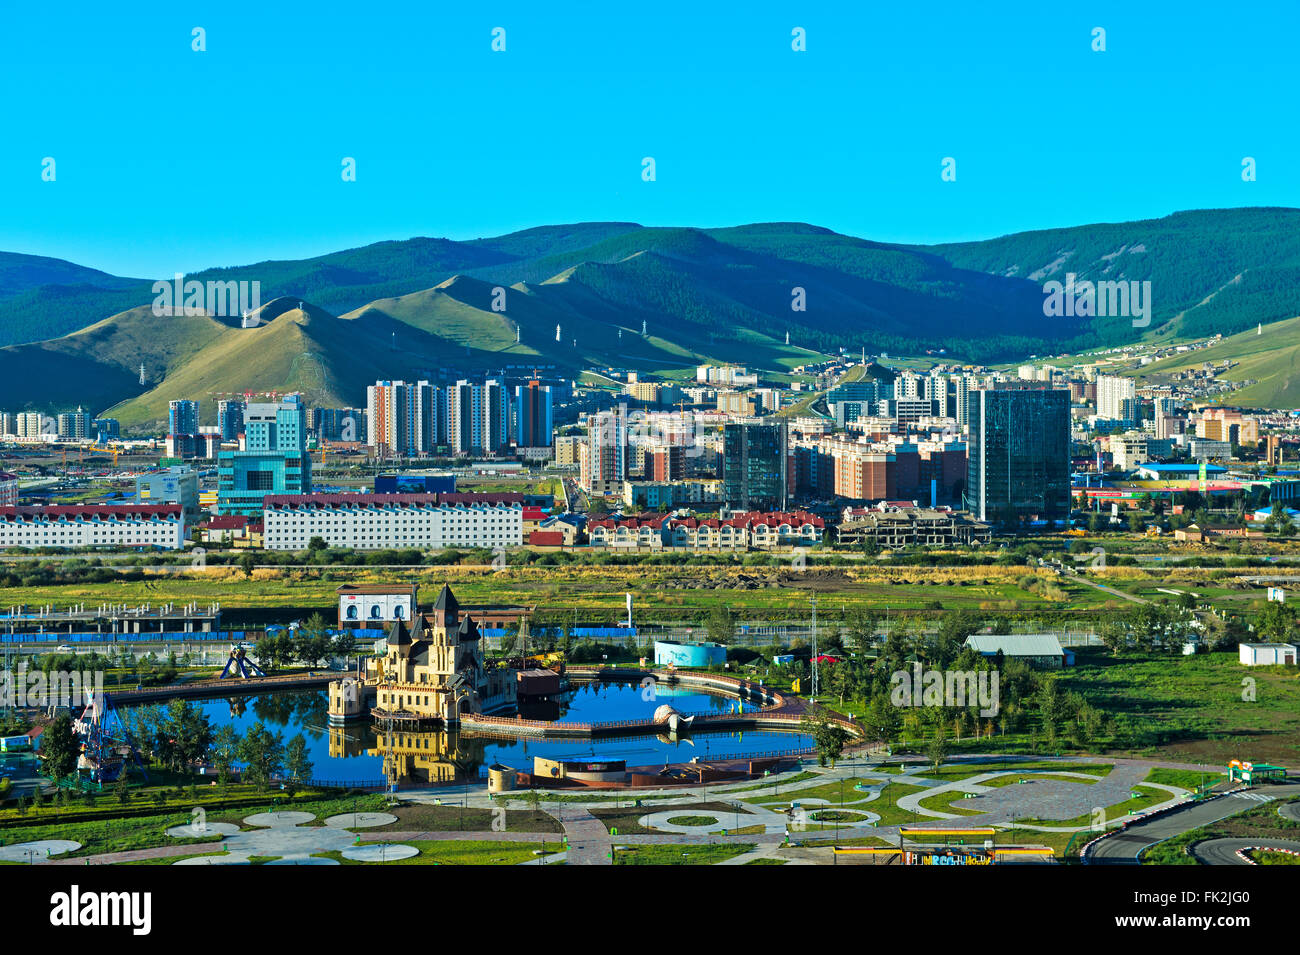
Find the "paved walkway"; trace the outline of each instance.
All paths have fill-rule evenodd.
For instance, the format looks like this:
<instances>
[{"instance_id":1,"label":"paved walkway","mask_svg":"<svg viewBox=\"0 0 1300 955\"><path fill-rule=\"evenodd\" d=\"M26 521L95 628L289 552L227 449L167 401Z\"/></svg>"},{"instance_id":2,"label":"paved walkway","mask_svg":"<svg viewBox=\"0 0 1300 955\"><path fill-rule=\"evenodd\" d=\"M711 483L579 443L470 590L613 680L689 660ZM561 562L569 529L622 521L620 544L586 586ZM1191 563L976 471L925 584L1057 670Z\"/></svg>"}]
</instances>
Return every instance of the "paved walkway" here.
<instances>
[{"instance_id":1,"label":"paved walkway","mask_svg":"<svg viewBox=\"0 0 1300 955\"><path fill-rule=\"evenodd\" d=\"M610 856L613 838L604 825L583 806L567 804L544 807L546 812L562 824L568 841L567 863L574 865L612 865Z\"/></svg>"},{"instance_id":2,"label":"paved walkway","mask_svg":"<svg viewBox=\"0 0 1300 955\"><path fill-rule=\"evenodd\" d=\"M1090 784L1083 772L1014 769L1017 762L1055 763L1052 757L1008 757L998 756L958 757L945 765L995 761L1000 769L953 782L924 775L929 766L922 759L911 760L902 774L875 770L878 760L859 756L816 771L814 777L794 782L792 772L757 785L752 781L725 786L620 793L582 803L543 799L542 809L561 824L569 846L564 850L556 833L437 831L349 831L348 822L360 828L388 817L378 814L332 816L327 826L301 826L315 817L308 813L265 813L245 820L262 824L257 829L219 832L224 838L206 843L124 851L72 859L39 859L36 864L88 865L189 857L226 851L222 864L247 863L249 856L276 856L290 863L324 852L385 843L420 841L533 842L557 847L544 861L584 865L609 865L615 845L748 844L755 848L725 863L735 865L772 857L793 864L828 864L836 861L826 848L786 846L787 834L794 841L874 836L893 842L900 825L871 827L881 817L867 808L891 781L926 789L900 798L897 805L918 815L906 825L925 828L960 819L963 824L1007 826L1019 819L1069 820L1127 800L1130 789L1137 784L1168 790L1172 802L1183 790L1142 781L1154 765L1203 770L1197 765L1102 757L1062 757L1061 763L1113 765L1109 774ZM799 830L799 819L813 826L818 808L840 809L839 799L799 795L836 782L863 780L868 790L844 790L844 810L861 816L856 822ZM641 824L661 830L654 833L612 836L589 809L597 807L628 807L634 798L642 800ZM460 787L418 793L408 801L451 805L523 807L523 798L489 799L484 789L469 793ZM956 814L919 807L922 800L947 791L975 793L974 799L960 801L961 808L979 808L982 812ZM1029 778L1041 774L1082 777L1077 784L1060 779L1038 779L1031 783L989 787L988 781L1011 774ZM714 821L700 826L671 825L666 820L685 815L711 815ZM679 808L706 801L731 803L735 810L700 810ZM734 829L763 825L761 834L736 835ZM792 816L785 810L789 802L800 802L804 816ZM1288 818L1300 818L1300 805L1286 808ZM1039 826L1046 831L1075 831L1066 827ZM176 835L193 835L188 826L180 826ZM233 828L210 823L214 832Z\"/></svg>"}]
</instances>

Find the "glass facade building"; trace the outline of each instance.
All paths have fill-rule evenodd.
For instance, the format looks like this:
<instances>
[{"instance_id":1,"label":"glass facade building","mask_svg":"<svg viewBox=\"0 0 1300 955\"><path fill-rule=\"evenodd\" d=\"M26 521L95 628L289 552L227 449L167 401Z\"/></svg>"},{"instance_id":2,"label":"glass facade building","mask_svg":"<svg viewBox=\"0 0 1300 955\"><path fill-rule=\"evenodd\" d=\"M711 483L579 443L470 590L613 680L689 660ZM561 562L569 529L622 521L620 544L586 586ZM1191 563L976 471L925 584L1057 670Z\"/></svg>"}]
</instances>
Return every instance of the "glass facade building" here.
<instances>
[{"instance_id":1,"label":"glass facade building","mask_svg":"<svg viewBox=\"0 0 1300 955\"><path fill-rule=\"evenodd\" d=\"M737 424L724 425L723 470L723 495L728 506L745 510L785 510L787 504L788 470L788 433L786 424Z\"/></svg>"},{"instance_id":2,"label":"glass facade building","mask_svg":"<svg viewBox=\"0 0 1300 955\"><path fill-rule=\"evenodd\" d=\"M1066 389L1034 390L997 389L972 392L970 403L967 479L963 503L976 519L1002 525L1016 524L1024 520L1066 522L1070 511L1070 394Z\"/></svg>"},{"instance_id":3,"label":"glass facade building","mask_svg":"<svg viewBox=\"0 0 1300 955\"><path fill-rule=\"evenodd\" d=\"M218 460L218 514L260 516L266 495L302 494L311 493L311 462L306 450L306 412L299 396L293 395L278 403L249 403L245 409L245 448L239 451L221 451Z\"/></svg>"}]
</instances>

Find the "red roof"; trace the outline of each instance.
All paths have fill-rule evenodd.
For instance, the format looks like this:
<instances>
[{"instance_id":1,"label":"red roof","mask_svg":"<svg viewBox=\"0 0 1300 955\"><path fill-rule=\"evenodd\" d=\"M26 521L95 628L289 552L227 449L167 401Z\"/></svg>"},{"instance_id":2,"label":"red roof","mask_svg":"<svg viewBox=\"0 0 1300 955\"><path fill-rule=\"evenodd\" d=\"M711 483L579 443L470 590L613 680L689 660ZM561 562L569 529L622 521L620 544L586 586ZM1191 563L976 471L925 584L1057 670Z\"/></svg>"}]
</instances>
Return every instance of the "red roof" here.
<instances>
[{"instance_id":1,"label":"red roof","mask_svg":"<svg viewBox=\"0 0 1300 955\"><path fill-rule=\"evenodd\" d=\"M205 526L211 530L236 529L245 527L250 522L250 518L246 516L230 515L228 516L216 516L212 517L207 521Z\"/></svg>"},{"instance_id":2,"label":"red roof","mask_svg":"<svg viewBox=\"0 0 1300 955\"><path fill-rule=\"evenodd\" d=\"M654 529L660 529L665 519L665 515L651 514L644 514L639 516L618 518L609 518L590 521L588 525L588 529L599 527L613 529L621 527L634 530L643 527Z\"/></svg>"},{"instance_id":3,"label":"red roof","mask_svg":"<svg viewBox=\"0 0 1300 955\"><path fill-rule=\"evenodd\" d=\"M819 528L824 528L824 520L808 512L797 511L795 512L752 512L736 516L727 520L690 518L674 519L670 526L691 528L704 527L719 529L725 526L738 529L761 525L776 529L785 523L795 528L806 524Z\"/></svg>"},{"instance_id":4,"label":"red roof","mask_svg":"<svg viewBox=\"0 0 1300 955\"><path fill-rule=\"evenodd\" d=\"M540 546L562 546L564 542L564 533L555 531L533 531L529 537L529 544Z\"/></svg>"},{"instance_id":5,"label":"red roof","mask_svg":"<svg viewBox=\"0 0 1300 955\"><path fill-rule=\"evenodd\" d=\"M59 505L37 506L0 506L0 518L19 518L33 520L66 518L71 519L81 518L126 519L156 516L162 518L181 517L182 507L177 504L119 504L115 505Z\"/></svg>"},{"instance_id":6,"label":"red roof","mask_svg":"<svg viewBox=\"0 0 1300 955\"><path fill-rule=\"evenodd\" d=\"M524 494L512 492L493 493L449 492L445 493L387 493L269 495L264 498L264 508L307 507L381 507L397 505L415 505L419 506L493 504L518 504L522 506Z\"/></svg>"}]
</instances>

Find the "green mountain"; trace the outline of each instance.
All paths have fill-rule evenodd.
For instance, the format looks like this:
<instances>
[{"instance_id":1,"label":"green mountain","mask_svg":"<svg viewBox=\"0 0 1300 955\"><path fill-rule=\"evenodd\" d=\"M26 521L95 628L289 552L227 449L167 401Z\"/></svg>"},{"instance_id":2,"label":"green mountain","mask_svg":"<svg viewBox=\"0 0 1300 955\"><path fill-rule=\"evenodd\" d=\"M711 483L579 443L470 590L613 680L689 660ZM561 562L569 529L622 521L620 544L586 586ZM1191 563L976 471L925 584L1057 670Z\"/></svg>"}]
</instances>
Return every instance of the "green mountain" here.
<instances>
[{"instance_id":1,"label":"green mountain","mask_svg":"<svg viewBox=\"0 0 1300 955\"><path fill-rule=\"evenodd\" d=\"M1074 272L1079 280L1151 281L1152 323L1142 334L1155 339L1227 335L1300 314L1300 209L1263 207L1180 212L1160 219L1090 225L1015 234L985 241L931 246L926 248L956 266L1003 277L1026 278L1039 285L1049 280L1065 281L1066 272ZM1095 320L1090 334L1078 346L1110 345L1129 340L1134 332L1129 318Z\"/></svg>"},{"instance_id":2,"label":"green mountain","mask_svg":"<svg viewBox=\"0 0 1300 955\"><path fill-rule=\"evenodd\" d=\"M326 404L357 404L375 378L449 377L538 363L568 372L618 365L678 378L703 361L738 361L778 377L814 355L846 351L943 354L950 359L985 362L1154 338L1236 331L1300 314L1300 209L1238 209L1181 213L1161 219L1024 233L981 242L912 247L871 242L803 223L769 223L717 229L653 228L618 222L547 226L470 242L423 238L381 243L300 261L271 261L192 274L187 280L260 282L265 323L247 330L230 318L158 318L151 313L152 283L106 275L55 260L0 254L0 344L0 409L113 408L122 421L143 426L161 420L170 397L204 398L229 392L304 390ZM1071 272L1083 279L1151 280L1154 318L1149 328L1133 329L1131 319L1044 318L1042 284ZM23 343L37 327L45 341ZM139 385L139 364L146 364L147 385Z\"/></svg>"}]
</instances>

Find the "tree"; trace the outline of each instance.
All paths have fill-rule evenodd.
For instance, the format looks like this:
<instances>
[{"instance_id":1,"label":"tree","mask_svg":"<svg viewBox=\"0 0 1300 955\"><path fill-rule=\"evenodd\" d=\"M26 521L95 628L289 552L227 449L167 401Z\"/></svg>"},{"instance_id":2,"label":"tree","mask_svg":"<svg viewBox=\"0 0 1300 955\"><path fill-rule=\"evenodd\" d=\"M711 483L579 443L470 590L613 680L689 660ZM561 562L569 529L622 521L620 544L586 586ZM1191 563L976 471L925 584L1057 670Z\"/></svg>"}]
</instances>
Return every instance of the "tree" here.
<instances>
[{"instance_id":1,"label":"tree","mask_svg":"<svg viewBox=\"0 0 1300 955\"><path fill-rule=\"evenodd\" d=\"M348 658L355 652L356 646L356 638L350 629L344 629L335 635L332 640L331 651L334 656Z\"/></svg>"},{"instance_id":2,"label":"tree","mask_svg":"<svg viewBox=\"0 0 1300 955\"><path fill-rule=\"evenodd\" d=\"M1111 651L1114 656L1118 656L1126 650L1129 642L1129 630L1124 621L1109 617L1098 627L1098 636L1102 643Z\"/></svg>"},{"instance_id":3,"label":"tree","mask_svg":"<svg viewBox=\"0 0 1300 955\"><path fill-rule=\"evenodd\" d=\"M901 718L887 691L875 693L872 698L869 706L863 718L863 722L870 736L886 747L897 734L901 726Z\"/></svg>"},{"instance_id":4,"label":"tree","mask_svg":"<svg viewBox=\"0 0 1300 955\"><path fill-rule=\"evenodd\" d=\"M294 736L288 743L285 749L284 764L290 779L295 782L304 782L312 777L313 764L308 755L305 737L301 733Z\"/></svg>"},{"instance_id":5,"label":"tree","mask_svg":"<svg viewBox=\"0 0 1300 955\"><path fill-rule=\"evenodd\" d=\"M173 700L158 723L154 735L154 750L164 766L174 770L185 770L192 764L205 758L213 739L211 726L207 715L200 709L182 700Z\"/></svg>"},{"instance_id":6,"label":"tree","mask_svg":"<svg viewBox=\"0 0 1300 955\"><path fill-rule=\"evenodd\" d=\"M299 628L296 647L298 659L310 665L320 665L328 660L331 642L327 631L329 626L321 613L317 612L309 616L303 625Z\"/></svg>"},{"instance_id":7,"label":"tree","mask_svg":"<svg viewBox=\"0 0 1300 955\"><path fill-rule=\"evenodd\" d=\"M734 615L728 606L718 605L710 612L707 622L707 630L711 641L725 645L729 644L734 641L736 625Z\"/></svg>"},{"instance_id":8,"label":"tree","mask_svg":"<svg viewBox=\"0 0 1300 955\"><path fill-rule=\"evenodd\" d=\"M73 773L76 768L79 749L78 741L72 727L71 717L65 713L61 713L48 724L41 736L40 748L44 759L44 767L46 774L56 781Z\"/></svg>"},{"instance_id":9,"label":"tree","mask_svg":"<svg viewBox=\"0 0 1300 955\"><path fill-rule=\"evenodd\" d=\"M247 733L238 745L237 754L240 759L247 764L246 776L259 790L263 790L270 784L272 776L283 768L284 747L282 734L270 732L260 720Z\"/></svg>"},{"instance_id":10,"label":"tree","mask_svg":"<svg viewBox=\"0 0 1300 955\"><path fill-rule=\"evenodd\" d=\"M247 551L239 557L238 565L245 575L246 578L250 578L255 567L256 561L254 555Z\"/></svg>"},{"instance_id":11,"label":"tree","mask_svg":"<svg viewBox=\"0 0 1300 955\"><path fill-rule=\"evenodd\" d=\"M930 762L932 770L937 772L950 752L950 747L943 720L935 721L933 734L926 747L926 755Z\"/></svg>"},{"instance_id":12,"label":"tree","mask_svg":"<svg viewBox=\"0 0 1300 955\"><path fill-rule=\"evenodd\" d=\"M1256 632L1274 642L1287 642L1296 626L1296 612L1292 606L1283 602L1269 601L1260 612L1255 621Z\"/></svg>"},{"instance_id":13,"label":"tree","mask_svg":"<svg viewBox=\"0 0 1300 955\"><path fill-rule=\"evenodd\" d=\"M841 726L825 717L819 710L813 710L806 714L801 722L801 731L812 737L818 752L819 765L824 766L828 764L833 768L837 759L841 756L844 748L850 737L847 731Z\"/></svg>"},{"instance_id":14,"label":"tree","mask_svg":"<svg viewBox=\"0 0 1300 955\"><path fill-rule=\"evenodd\" d=\"M227 779L238 751L239 741L238 735L232 726L227 724L220 727L214 735L211 748L213 764L221 781Z\"/></svg>"}]
</instances>

